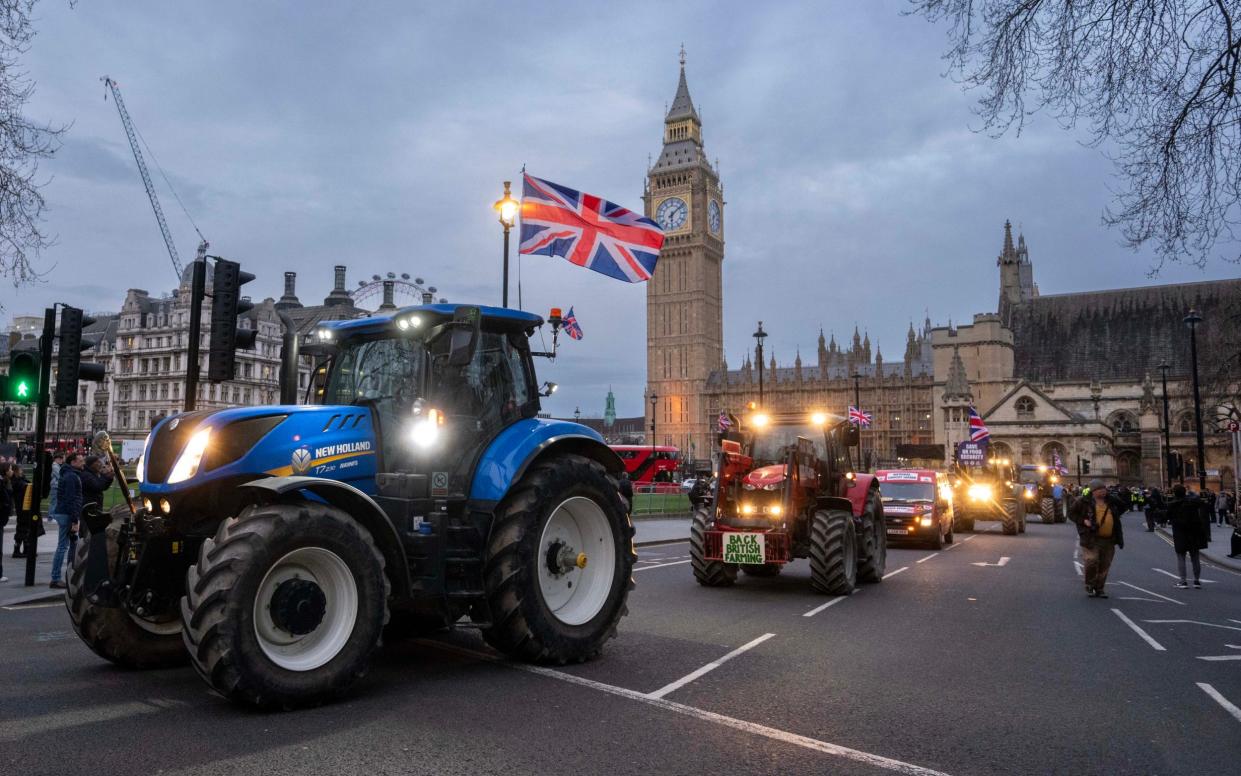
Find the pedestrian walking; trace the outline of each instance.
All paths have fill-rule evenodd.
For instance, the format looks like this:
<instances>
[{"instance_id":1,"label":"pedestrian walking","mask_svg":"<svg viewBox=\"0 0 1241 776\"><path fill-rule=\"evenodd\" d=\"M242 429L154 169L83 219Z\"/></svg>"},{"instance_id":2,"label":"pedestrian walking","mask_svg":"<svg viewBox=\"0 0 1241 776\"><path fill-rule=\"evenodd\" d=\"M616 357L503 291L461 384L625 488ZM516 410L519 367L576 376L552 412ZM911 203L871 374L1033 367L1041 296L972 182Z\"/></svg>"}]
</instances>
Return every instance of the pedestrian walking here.
<instances>
[{"instance_id":1,"label":"pedestrian walking","mask_svg":"<svg viewBox=\"0 0 1241 776\"><path fill-rule=\"evenodd\" d=\"M1122 518L1125 508L1121 500L1109 494L1107 487L1102 480L1091 480L1089 487L1090 497L1079 500L1074 508L1073 519L1077 526L1084 564L1084 578L1087 595L1091 597L1109 598L1104 589L1116 549L1124 549Z\"/></svg>"},{"instance_id":2,"label":"pedestrian walking","mask_svg":"<svg viewBox=\"0 0 1241 776\"><path fill-rule=\"evenodd\" d=\"M1186 554L1191 559L1194 578L1193 587L1201 590L1201 581L1200 550L1206 548L1210 525L1204 522L1202 515L1203 504L1202 500L1187 492L1183 485L1177 484L1173 489L1173 499L1168 503L1169 517L1172 529L1179 579L1174 587L1183 589L1188 587L1186 569Z\"/></svg>"},{"instance_id":3,"label":"pedestrian walking","mask_svg":"<svg viewBox=\"0 0 1241 776\"><path fill-rule=\"evenodd\" d=\"M627 514L632 514L634 498L634 492L632 483L629 478L627 471L622 471L618 482L618 486L621 494L625 501Z\"/></svg>"},{"instance_id":4,"label":"pedestrian walking","mask_svg":"<svg viewBox=\"0 0 1241 776\"><path fill-rule=\"evenodd\" d=\"M84 468L85 460L81 453L73 452L67 458L67 462L58 472L56 511L51 516L57 523L59 528L57 545L53 558L49 587L62 589L66 587L62 579L66 556L75 542L83 505L83 485L80 473Z\"/></svg>"},{"instance_id":5,"label":"pedestrian walking","mask_svg":"<svg viewBox=\"0 0 1241 776\"><path fill-rule=\"evenodd\" d=\"M31 535L33 530L32 519L33 492L20 466L15 465L10 481L13 495L14 511L16 515L16 525L12 558L24 558L31 542Z\"/></svg>"},{"instance_id":6,"label":"pedestrian walking","mask_svg":"<svg viewBox=\"0 0 1241 776\"><path fill-rule=\"evenodd\" d=\"M11 476L13 465L3 461L0 465L0 537L2 537L4 529L7 525L13 513L13 495L11 487ZM4 554L2 541L0 544L0 582L9 581L3 570L3 560Z\"/></svg>"}]
</instances>

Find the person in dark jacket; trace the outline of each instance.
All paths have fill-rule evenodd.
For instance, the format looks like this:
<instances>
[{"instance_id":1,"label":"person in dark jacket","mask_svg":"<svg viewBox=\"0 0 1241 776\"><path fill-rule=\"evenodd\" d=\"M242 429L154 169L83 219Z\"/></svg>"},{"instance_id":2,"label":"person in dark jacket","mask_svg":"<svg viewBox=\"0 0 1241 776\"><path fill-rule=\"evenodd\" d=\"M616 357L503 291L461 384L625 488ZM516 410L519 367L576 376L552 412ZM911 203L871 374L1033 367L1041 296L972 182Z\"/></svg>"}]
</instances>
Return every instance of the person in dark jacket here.
<instances>
[{"instance_id":1,"label":"person in dark jacket","mask_svg":"<svg viewBox=\"0 0 1241 776\"><path fill-rule=\"evenodd\" d=\"M1192 494L1188 494L1184 486L1179 484L1173 487L1173 498L1168 504L1169 520L1171 524L1179 577L1175 587L1183 589L1188 587L1186 575L1186 554L1190 556L1194 577L1193 586L1197 589L1201 589L1200 576L1201 572L1199 552L1207 546L1205 532L1209 531L1209 524L1203 518L1203 502Z\"/></svg>"},{"instance_id":2,"label":"person in dark jacket","mask_svg":"<svg viewBox=\"0 0 1241 776\"><path fill-rule=\"evenodd\" d=\"M1119 499L1109 495L1107 488L1101 480L1092 480L1089 486L1091 498L1079 500L1074 507L1072 518L1077 526L1084 564L1085 587L1089 597L1109 598L1104 589L1116 549L1123 549L1124 543L1121 517L1125 511L1125 506Z\"/></svg>"},{"instance_id":3,"label":"person in dark jacket","mask_svg":"<svg viewBox=\"0 0 1241 776\"><path fill-rule=\"evenodd\" d=\"M81 453L76 452L67 456L66 463L61 469L57 487L57 513L51 516L59 525L58 543L54 554L49 588L66 588L65 584L62 580L65 561L71 545L75 539L84 503L81 473L84 468L84 459Z\"/></svg>"},{"instance_id":4,"label":"person in dark jacket","mask_svg":"<svg viewBox=\"0 0 1241 776\"><path fill-rule=\"evenodd\" d=\"M620 474L618 485L621 495L625 500L627 513L632 513L634 497L634 490L626 470Z\"/></svg>"},{"instance_id":5,"label":"person in dark jacket","mask_svg":"<svg viewBox=\"0 0 1241 776\"><path fill-rule=\"evenodd\" d=\"M109 465L103 457L91 455L86 457L84 468L80 474L83 485L83 496L84 504L96 503L102 510L104 504L104 495L114 482L114 473Z\"/></svg>"},{"instance_id":6,"label":"person in dark jacket","mask_svg":"<svg viewBox=\"0 0 1241 776\"><path fill-rule=\"evenodd\" d=\"M13 497L11 485L11 473L14 466L7 462L0 462L0 537L4 536L3 531L7 525L13 512ZM0 582L9 581L3 573L3 546L0 542Z\"/></svg>"},{"instance_id":7,"label":"person in dark jacket","mask_svg":"<svg viewBox=\"0 0 1241 776\"><path fill-rule=\"evenodd\" d=\"M14 538L13 558L23 558L28 548L27 544L32 528L32 515L34 510L26 505L28 495L33 499L33 494L28 494L29 484L20 466L14 465L11 482L16 520L16 528Z\"/></svg>"}]
</instances>

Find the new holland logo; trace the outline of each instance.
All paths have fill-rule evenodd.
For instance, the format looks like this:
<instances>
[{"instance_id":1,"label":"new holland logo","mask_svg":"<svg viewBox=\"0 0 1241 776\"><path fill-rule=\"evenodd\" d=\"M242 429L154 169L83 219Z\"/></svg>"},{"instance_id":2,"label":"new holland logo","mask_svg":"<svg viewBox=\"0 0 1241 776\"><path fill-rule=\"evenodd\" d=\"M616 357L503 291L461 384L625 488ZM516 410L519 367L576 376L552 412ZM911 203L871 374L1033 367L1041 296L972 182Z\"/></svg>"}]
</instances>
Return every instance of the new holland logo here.
<instances>
[{"instance_id":1,"label":"new holland logo","mask_svg":"<svg viewBox=\"0 0 1241 776\"><path fill-rule=\"evenodd\" d=\"M310 452L307 448L303 447L293 451L291 463L291 467L294 473L300 475L304 474L310 469L312 461L312 457Z\"/></svg>"}]
</instances>

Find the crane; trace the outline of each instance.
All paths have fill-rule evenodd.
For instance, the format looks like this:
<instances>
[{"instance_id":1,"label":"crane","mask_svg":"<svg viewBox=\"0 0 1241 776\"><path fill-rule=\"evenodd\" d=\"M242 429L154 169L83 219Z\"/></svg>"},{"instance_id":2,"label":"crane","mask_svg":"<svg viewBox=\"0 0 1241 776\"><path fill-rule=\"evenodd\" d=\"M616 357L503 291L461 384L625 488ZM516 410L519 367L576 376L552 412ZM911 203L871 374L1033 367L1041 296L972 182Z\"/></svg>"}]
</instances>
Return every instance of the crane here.
<instances>
[{"instance_id":1,"label":"crane","mask_svg":"<svg viewBox=\"0 0 1241 776\"><path fill-rule=\"evenodd\" d=\"M183 268L140 147L137 132L125 106L117 83L107 75L101 78L112 95L124 128L147 193L179 282L183 273ZM199 257L204 257L208 244L196 225L194 227L201 240L198 250ZM166 182L171 190L171 184L164 175ZM181 201L173 189L174 197Z\"/></svg>"}]
</instances>

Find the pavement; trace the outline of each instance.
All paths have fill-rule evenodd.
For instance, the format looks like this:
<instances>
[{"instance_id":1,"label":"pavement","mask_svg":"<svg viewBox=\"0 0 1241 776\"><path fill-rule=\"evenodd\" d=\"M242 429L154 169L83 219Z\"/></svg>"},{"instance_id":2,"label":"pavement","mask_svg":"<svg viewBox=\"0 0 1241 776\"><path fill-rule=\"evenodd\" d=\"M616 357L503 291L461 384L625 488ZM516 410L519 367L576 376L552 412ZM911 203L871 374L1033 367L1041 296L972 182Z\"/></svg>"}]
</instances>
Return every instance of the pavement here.
<instances>
[{"instance_id":1,"label":"pavement","mask_svg":"<svg viewBox=\"0 0 1241 776\"><path fill-rule=\"evenodd\" d=\"M26 563L26 558L16 559L12 557L14 542L15 520L11 519L3 531L3 538L0 542L0 553L3 553L3 572L0 576L8 576L8 582L0 582L0 607L57 598L63 595L63 590L52 590L48 588L52 563L52 559L56 543L57 525L49 520L47 533L39 539L36 561L35 585L30 587L24 586Z\"/></svg>"},{"instance_id":2,"label":"pavement","mask_svg":"<svg viewBox=\"0 0 1241 776\"><path fill-rule=\"evenodd\" d=\"M1231 548L1231 538L1234 531L1233 527L1229 525L1221 525L1211 522L1212 533L1208 548L1199 552L1201 557L1230 570L1241 572L1241 558L1229 558L1228 554ZM1157 527L1156 531L1166 537L1171 538L1172 534L1169 528Z\"/></svg>"},{"instance_id":3,"label":"pavement","mask_svg":"<svg viewBox=\"0 0 1241 776\"><path fill-rule=\"evenodd\" d=\"M811 592L806 560L794 561L777 578L740 577L733 588L703 588L693 581L686 542L641 547L627 616L599 659L564 668L511 663L490 650L470 628L385 646L365 680L343 701L300 712L259 713L236 707L209 692L190 668L143 672L116 670L79 643L59 601L0 610L0 772L37 776L64 772L216 774L546 774L794 774L1235 774L1241 753L1241 575L1208 562L1203 590L1174 590L1174 556L1164 536L1139 530L1140 517L1128 515L1127 548L1117 553L1105 601L1084 595L1073 525L1030 523L1026 535L1004 537L993 522L941 550L892 548L885 581L835 599ZM107 746L48 747L48 734L105 742Z\"/></svg>"},{"instance_id":4,"label":"pavement","mask_svg":"<svg viewBox=\"0 0 1241 776\"><path fill-rule=\"evenodd\" d=\"M639 547L659 543L688 539L690 533L691 517L688 513L684 515L660 517L634 517L633 522L635 529L635 545Z\"/></svg>"}]
</instances>

